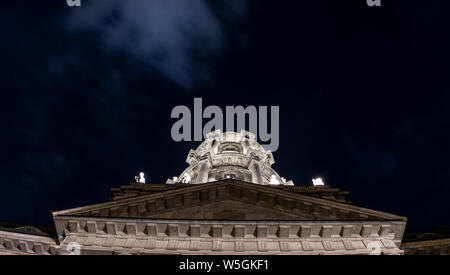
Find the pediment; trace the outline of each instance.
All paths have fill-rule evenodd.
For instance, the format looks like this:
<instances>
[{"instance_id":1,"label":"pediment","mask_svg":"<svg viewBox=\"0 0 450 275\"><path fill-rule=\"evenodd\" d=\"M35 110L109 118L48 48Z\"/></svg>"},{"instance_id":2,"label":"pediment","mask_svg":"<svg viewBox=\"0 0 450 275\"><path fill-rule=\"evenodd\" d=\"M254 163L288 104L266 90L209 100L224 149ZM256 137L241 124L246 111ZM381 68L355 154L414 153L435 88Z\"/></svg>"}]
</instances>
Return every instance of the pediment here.
<instances>
[{"instance_id":1,"label":"pediment","mask_svg":"<svg viewBox=\"0 0 450 275\"><path fill-rule=\"evenodd\" d=\"M216 182L194 185L173 190L153 194L145 195L66 210L53 212L53 217L62 216L97 217L108 218L131 218L135 219L144 218L167 219L236 220L340 220L346 221L359 220L369 221L384 220L392 220L405 221L406 218L399 216L329 200L317 198L302 194L295 193L267 186L233 180L224 180Z\"/></svg>"},{"instance_id":2,"label":"pediment","mask_svg":"<svg viewBox=\"0 0 450 275\"><path fill-rule=\"evenodd\" d=\"M182 207L159 212L160 213L146 215L145 218L166 219L189 220L237 220L254 221L258 220L262 221L279 220L311 220L315 219L312 215L298 211L286 211L281 208L270 208L262 204L253 204L245 201L233 199L226 199L224 200L213 200L200 204L187 207Z\"/></svg>"}]
</instances>

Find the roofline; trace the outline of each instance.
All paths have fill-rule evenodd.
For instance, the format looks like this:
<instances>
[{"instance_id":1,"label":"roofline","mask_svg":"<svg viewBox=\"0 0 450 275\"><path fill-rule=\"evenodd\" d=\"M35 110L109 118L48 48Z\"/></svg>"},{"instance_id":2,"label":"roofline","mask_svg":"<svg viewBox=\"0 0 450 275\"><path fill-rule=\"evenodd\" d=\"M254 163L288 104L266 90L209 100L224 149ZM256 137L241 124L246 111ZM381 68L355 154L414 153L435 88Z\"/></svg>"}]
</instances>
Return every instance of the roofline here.
<instances>
[{"instance_id":1,"label":"roofline","mask_svg":"<svg viewBox=\"0 0 450 275\"><path fill-rule=\"evenodd\" d=\"M407 218L405 217L385 212L379 211L345 203L313 197L303 194L295 193L280 189L275 189L270 186L256 184L254 183L228 179L200 184L192 184L192 186L155 193L135 197L116 200L64 210L51 212L53 217L64 215L69 215L74 212L79 211L90 211L109 206L117 206L125 204L129 202L144 201L152 198L156 198L173 194L176 194L185 191L194 191L204 189L207 185L214 186L225 184L229 184L248 187L254 189L264 191L275 191L287 197L295 199L301 199L319 204L325 204L347 210L359 212L380 217L386 220L397 220L406 222Z\"/></svg>"}]
</instances>

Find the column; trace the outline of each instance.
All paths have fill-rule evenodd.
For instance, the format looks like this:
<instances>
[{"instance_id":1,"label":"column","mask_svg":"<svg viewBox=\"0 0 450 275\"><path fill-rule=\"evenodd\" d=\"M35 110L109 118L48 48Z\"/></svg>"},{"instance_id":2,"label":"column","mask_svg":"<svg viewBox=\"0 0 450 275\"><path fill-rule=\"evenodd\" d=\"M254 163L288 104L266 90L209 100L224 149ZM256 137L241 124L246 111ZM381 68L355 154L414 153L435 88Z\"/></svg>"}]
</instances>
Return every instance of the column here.
<instances>
[{"instance_id":1,"label":"column","mask_svg":"<svg viewBox=\"0 0 450 275\"><path fill-rule=\"evenodd\" d=\"M255 159L253 159L250 164L249 167L252 173L252 179L253 183L261 184L262 185L264 184L263 181L261 169L261 165L259 161Z\"/></svg>"},{"instance_id":2,"label":"column","mask_svg":"<svg viewBox=\"0 0 450 275\"><path fill-rule=\"evenodd\" d=\"M202 159L198 164L199 168L198 176L197 174L196 184L205 183L208 181L209 168L211 167L210 163L209 158L204 158L206 159Z\"/></svg>"}]
</instances>

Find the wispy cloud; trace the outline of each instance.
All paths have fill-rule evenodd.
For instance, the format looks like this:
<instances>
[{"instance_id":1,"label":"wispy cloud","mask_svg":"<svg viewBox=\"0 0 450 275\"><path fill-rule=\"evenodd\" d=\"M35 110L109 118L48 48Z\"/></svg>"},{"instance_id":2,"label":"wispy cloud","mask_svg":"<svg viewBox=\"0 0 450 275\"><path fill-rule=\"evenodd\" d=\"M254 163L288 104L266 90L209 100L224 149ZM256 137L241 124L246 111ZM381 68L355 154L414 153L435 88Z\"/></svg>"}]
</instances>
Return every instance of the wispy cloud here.
<instances>
[{"instance_id":1,"label":"wispy cloud","mask_svg":"<svg viewBox=\"0 0 450 275\"><path fill-rule=\"evenodd\" d=\"M67 29L72 33L85 32L95 32L99 35L102 46L107 51L121 51L126 53L135 61L146 66L150 70L186 88L190 87L199 81L205 81L211 79L210 70L211 60L223 52L226 47L226 37L224 27L224 22L236 22L245 16L247 7L247 1L223 1L220 6L204 0L181 1L173 0L137 0L131 1L109 0L96 0L80 8L71 10L68 19Z\"/></svg>"}]
</instances>

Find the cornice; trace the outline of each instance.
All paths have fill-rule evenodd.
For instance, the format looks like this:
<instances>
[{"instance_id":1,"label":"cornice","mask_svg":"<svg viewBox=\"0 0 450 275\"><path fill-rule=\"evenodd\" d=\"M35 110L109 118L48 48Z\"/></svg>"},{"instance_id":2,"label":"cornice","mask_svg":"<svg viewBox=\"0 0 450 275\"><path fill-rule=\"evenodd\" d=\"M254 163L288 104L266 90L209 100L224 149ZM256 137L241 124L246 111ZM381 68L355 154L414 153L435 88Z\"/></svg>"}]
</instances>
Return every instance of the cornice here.
<instances>
[{"instance_id":1,"label":"cornice","mask_svg":"<svg viewBox=\"0 0 450 275\"><path fill-rule=\"evenodd\" d=\"M43 255L56 254L56 244L55 240L50 237L40 236L14 232L8 231L0 231L0 251L7 251L11 254L38 254Z\"/></svg>"},{"instance_id":2,"label":"cornice","mask_svg":"<svg viewBox=\"0 0 450 275\"><path fill-rule=\"evenodd\" d=\"M279 239L287 238L292 241L296 239L328 239L363 238L367 239L374 238L389 238L400 243L406 222L390 221L356 221L352 222L332 221L225 221L185 220L143 219L108 218L59 216L55 221L59 239L62 241L65 237L75 234L81 234L105 236L109 235L122 237L131 236L156 237L207 238L250 238Z\"/></svg>"},{"instance_id":3,"label":"cornice","mask_svg":"<svg viewBox=\"0 0 450 275\"><path fill-rule=\"evenodd\" d=\"M72 215L84 213L105 211L105 215L109 215L110 208L126 208L119 211L139 211L139 209L129 210L131 205L136 208L140 207L142 211L147 211L148 205L159 200L163 207L170 206L175 203L186 204L186 196L202 201L213 199L219 199L231 196L234 199L247 199L255 203L262 200L269 200L268 203L281 204L290 209L299 209L304 208L309 211L317 211L326 215L330 211L335 212L344 219L377 220L377 219L406 221L405 217L368 209L340 202L328 200L275 188L251 183L232 180L224 180L216 182L194 185L168 191L117 200L81 207L66 210L58 211L52 213L54 217L62 215ZM178 197L178 201L174 202L175 197Z\"/></svg>"}]
</instances>

